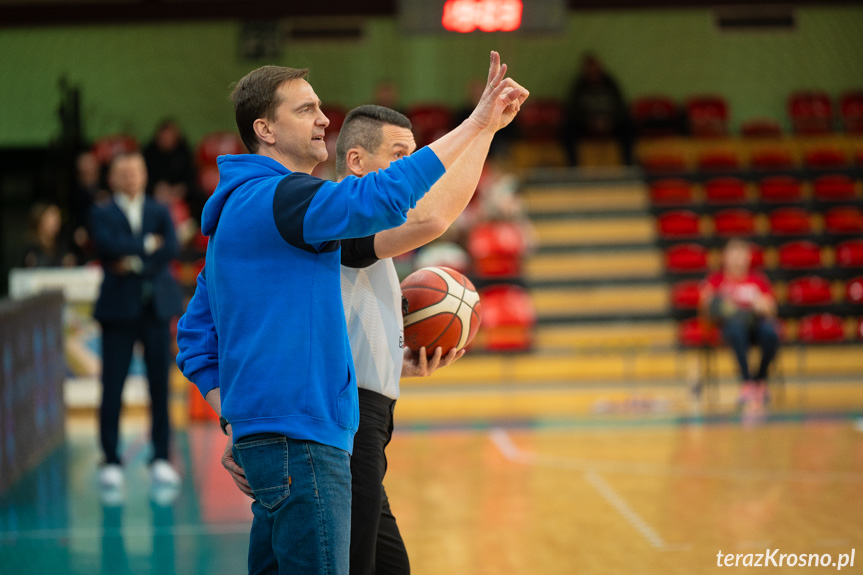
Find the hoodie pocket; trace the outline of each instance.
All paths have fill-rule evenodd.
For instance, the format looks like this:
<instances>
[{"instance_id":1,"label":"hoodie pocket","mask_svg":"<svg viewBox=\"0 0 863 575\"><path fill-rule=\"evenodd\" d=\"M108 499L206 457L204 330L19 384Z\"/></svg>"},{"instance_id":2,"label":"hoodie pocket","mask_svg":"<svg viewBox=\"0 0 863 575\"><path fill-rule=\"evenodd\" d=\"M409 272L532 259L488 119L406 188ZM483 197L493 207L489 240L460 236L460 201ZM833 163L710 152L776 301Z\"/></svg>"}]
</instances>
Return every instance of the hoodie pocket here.
<instances>
[{"instance_id":1,"label":"hoodie pocket","mask_svg":"<svg viewBox=\"0 0 863 575\"><path fill-rule=\"evenodd\" d=\"M357 387L349 372L348 382L347 386L338 394L338 424L349 429L354 429L357 427L359 415L358 410Z\"/></svg>"}]
</instances>

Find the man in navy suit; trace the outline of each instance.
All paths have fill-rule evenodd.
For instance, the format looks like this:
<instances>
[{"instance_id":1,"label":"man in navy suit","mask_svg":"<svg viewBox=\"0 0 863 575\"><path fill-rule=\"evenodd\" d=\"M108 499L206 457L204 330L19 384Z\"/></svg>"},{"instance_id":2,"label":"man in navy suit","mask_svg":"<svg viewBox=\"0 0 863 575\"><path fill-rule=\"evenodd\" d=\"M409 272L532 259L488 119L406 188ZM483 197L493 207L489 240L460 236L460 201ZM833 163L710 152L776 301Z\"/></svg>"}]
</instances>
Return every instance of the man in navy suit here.
<instances>
[{"instance_id":1,"label":"man in navy suit","mask_svg":"<svg viewBox=\"0 0 863 575\"><path fill-rule=\"evenodd\" d=\"M180 288L171 276L168 267L178 250L174 227L167 209L145 195L147 173L143 156L136 153L119 155L112 162L109 173L109 184L113 192L112 200L91 209L92 236L104 270L104 279L93 315L102 325L103 389L100 417L100 436L105 459L99 473L100 484L107 489L122 489L123 472L118 452L119 419L122 402L122 392L136 341L143 342L151 402L153 457L150 469L154 485L177 485L180 477L169 462L168 382L170 354L170 319L183 312Z\"/></svg>"}]
</instances>

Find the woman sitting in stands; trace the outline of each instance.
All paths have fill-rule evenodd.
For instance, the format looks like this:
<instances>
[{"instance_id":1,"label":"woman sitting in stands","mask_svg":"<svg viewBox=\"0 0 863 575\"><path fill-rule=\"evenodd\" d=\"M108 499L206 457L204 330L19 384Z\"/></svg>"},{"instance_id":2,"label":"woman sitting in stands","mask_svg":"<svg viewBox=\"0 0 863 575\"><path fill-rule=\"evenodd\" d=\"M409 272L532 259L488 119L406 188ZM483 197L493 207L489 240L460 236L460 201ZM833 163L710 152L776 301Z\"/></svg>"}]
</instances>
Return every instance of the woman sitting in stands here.
<instances>
[{"instance_id":1,"label":"woman sitting in stands","mask_svg":"<svg viewBox=\"0 0 863 575\"><path fill-rule=\"evenodd\" d=\"M778 351L779 339L775 322L777 311L776 301L769 282L764 275L751 269L752 247L747 241L734 238L727 243L722 254L722 269L708 276L701 289L701 304L703 312L720 327L725 340L734 352L738 365L742 384L740 399L743 408L755 410L762 408L766 400L766 381L770 364ZM753 374L748 365L748 349L754 344L761 349L761 361L758 371Z\"/></svg>"}]
</instances>

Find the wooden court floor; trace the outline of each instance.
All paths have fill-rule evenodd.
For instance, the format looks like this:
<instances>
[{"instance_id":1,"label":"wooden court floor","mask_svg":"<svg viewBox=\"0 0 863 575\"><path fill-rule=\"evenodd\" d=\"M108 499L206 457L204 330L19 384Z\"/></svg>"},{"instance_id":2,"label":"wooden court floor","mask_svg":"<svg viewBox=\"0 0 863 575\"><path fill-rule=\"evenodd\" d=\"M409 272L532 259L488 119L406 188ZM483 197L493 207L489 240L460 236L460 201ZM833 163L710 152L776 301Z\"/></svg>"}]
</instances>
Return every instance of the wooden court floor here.
<instances>
[{"instance_id":1,"label":"wooden court floor","mask_svg":"<svg viewBox=\"0 0 863 575\"><path fill-rule=\"evenodd\" d=\"M779 417L749 424L728 416L695 423L686 419L606 418L440 423L409 422L399 426L389 449L388 493L409 549L413 574L694 574L715 572L718 552L751 555L778 548L778 554L816 554L837 560L855 550L855 565L841 572L863 573L863 425L856 414ZM94 420L71 419L67 445L0 499L0 574L243 574L250 514L247 501L233 486L217 462L225 441L214 424L193 424L177 431L173 440L184 483L174 499L149 492L146 475L146 420L126 419L123 428L127 467L127 490L123 502L101 502L94 484L98 455ZM768 568L769 573L816 573L836 571L836 567L785 567Z\"/></svg>"}]
</instances>

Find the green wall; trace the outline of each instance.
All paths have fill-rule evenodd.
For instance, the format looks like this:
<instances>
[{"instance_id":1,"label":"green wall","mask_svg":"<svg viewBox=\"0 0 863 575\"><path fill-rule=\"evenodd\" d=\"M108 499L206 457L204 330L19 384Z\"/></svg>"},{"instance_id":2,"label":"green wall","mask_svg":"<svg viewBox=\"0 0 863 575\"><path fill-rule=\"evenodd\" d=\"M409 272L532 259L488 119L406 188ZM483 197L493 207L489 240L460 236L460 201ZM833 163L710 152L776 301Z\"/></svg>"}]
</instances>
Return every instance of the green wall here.
<instances>
[{"instance_id":1,"label":"green wall","mask_svg":"<svg viewBox=\"0 0 863 575\"><path fill-rule=\"evenodd\" d=\"M717 92L727 95L735 122L762 114L784 120L786 95L796 89L821 88L835 95L852 88L863 88L863 8L848 6L798 8L795 32L719 32L709 10L594 11L571 14L565 34L554 36L487 35L402 37L391 17L366 20L364 37L357 41L287 43L279 64L312 68L311 82L324 102L352 106L370 101L375 82L389 77L400 84L403 104L432 100L457 105L463 101L467 80L485 74L488 49L499 49L514 76L537 96L563 96L584 50L592 50L602 57L629 97L662 92L681 99L698 92ZM146 141L159 119L167 115L178 117L193 141L210 130L235 128L227 95L231 83L262 62L241 61L237 54L238 22L216 22L0 29L0 146L44 145L57 135L58 78L63 74L82 89L85 133L89 138L124 130Z\"/></svg>"}]
</instances>

